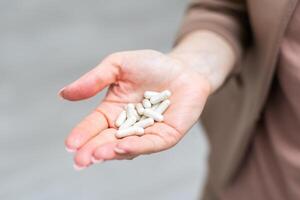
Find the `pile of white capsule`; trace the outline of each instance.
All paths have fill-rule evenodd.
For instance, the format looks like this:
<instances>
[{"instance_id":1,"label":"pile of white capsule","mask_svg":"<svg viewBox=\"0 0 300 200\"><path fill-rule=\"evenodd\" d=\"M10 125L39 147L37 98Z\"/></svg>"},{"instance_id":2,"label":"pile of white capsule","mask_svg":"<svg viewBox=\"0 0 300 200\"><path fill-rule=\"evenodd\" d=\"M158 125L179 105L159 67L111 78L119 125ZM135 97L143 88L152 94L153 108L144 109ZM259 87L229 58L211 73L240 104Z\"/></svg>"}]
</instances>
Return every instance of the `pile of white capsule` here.
<instances>
[{"instance_id":1,"label":"pile of white capsule","mask_svg":"<svg viewBox=\"0 0 300 200\"><path fill-rule=\"evenodd\" d=\"M121 138L134 135L141 136L144 134L144 128L151 126L156 122L162 122L164 119L163 113L167 110L171 102L168 98L171 96L171 92L169 90L165 90L161 92L149 91L144 92L144 98L141 103L134 104L132 103L127 104L124 109L120 114L115 122L115 126L119 128L115 135L117 138Z\"/></svg>"}]
</instances>

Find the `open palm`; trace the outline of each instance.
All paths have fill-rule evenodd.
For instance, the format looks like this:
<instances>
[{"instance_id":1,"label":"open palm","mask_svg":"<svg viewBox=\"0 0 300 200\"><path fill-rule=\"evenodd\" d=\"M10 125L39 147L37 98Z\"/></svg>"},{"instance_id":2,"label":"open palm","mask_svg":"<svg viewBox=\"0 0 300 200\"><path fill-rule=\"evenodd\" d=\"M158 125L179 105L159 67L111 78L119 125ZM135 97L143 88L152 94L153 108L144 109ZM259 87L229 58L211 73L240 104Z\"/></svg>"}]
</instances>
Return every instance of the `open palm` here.
<instances>
[{"instance_id":1,"label":"open palm","mask_svg":"<svg viewBox=\"0 0 300 200\"><path fill-rule=\"evenodd\" d=\"M97 108L74 128L66 140L66 144L67 148L76 151L75 160L76 165L80 167L86 167L93 163L105 160L120 159L130 159L142 154L148 154L161 151L169 148L173 146L177 143L199 118L209 93L209 85L205 78L195 71L187 67L177 59L152 50L141 50L139 51L121 52L110 55L105 59L95 68L73 83L63 89L60 93L63 98L74 101L88 98L95 95L106 87L110 86L106 96ZM119 114L127 103L136 103L141 101L143 97L143 93L147 90L161 91L166 89L170 90L173 96L170 97L171 105L165 113L163 122L157 122L152 126L146 128L144 136L131 136L124 138L118 139L114 136L116 129L114 123Z\"/></svg>"}]
</instances>

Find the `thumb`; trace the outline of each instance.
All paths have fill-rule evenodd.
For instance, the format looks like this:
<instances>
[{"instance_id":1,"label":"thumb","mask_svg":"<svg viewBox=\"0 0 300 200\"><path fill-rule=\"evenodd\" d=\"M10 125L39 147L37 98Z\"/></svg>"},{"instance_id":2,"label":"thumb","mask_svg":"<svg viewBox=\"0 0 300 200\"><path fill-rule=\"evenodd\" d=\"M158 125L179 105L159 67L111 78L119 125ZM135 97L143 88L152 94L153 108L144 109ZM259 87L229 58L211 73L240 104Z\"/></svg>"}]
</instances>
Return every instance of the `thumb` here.
<instances>
[{"instance_id":1,"label":"thumb","mask_svg":"<svg viewBox=\"0 0 300 200\"><path fill-rule=\"evenodd\" d=\"M70 84L65 87L59 91L59 95L63 98L72 101L86 99L95 95L106 87L115 82L119 73L119 66L118 57L111 55L103 61L96 67L87 73L77 80Z\"/></svg>"}]
</instances>

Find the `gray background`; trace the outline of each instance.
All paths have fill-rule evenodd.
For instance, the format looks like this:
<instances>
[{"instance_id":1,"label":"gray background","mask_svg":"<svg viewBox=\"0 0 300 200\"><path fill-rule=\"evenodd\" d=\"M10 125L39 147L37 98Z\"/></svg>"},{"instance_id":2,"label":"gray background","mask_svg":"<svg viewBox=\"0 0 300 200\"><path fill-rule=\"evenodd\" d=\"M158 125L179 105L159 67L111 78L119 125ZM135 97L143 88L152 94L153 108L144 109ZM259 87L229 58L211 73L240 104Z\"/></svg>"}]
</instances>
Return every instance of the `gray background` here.
<instances>
[{"instance_id":1,"label":"gray background","mask_svg":"<svg viewBox=\"0 0 300 200\"><path fill-rule=\"evenodd\" d=\"M46 199L70 199L74 200L88 199L117 200L121 199L140 200L186 200L195 199L201 192L206 172L207 143L199 125L195 126L179 144L170 150L158 154L140 157L132 161L115 161L93 166L85 171L75 172L72 167L72 155L65 152L63 142L73 125L93 109L100 100L103 93L88 101L72 103L58 99L56 93L64 85L74 80L97 64L104 56L116 51L132 49L154 49L166 52L170 50L173 41L186 5L187 0L112 0L108 1L100 0L89 0L85 1L73 0L0 0L0 7L0 192L0 199L6 200L15 199L35 200Z\"/></svg>"}]
</instances>

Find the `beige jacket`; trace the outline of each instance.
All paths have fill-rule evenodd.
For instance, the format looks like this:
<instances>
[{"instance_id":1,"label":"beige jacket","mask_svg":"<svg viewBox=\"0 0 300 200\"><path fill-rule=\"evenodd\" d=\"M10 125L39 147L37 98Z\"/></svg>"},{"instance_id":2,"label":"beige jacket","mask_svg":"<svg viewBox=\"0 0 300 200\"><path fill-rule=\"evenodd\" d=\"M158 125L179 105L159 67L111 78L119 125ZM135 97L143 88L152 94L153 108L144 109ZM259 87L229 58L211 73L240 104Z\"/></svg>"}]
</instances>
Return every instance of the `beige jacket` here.
<instances>
[{"instance_id":1,"label":"beige jacket","mask_svg":"<svg viewBox=\"0 0 300 200\"><path fill-rule=\"evenodd\" d=\"M193 0L187 10L185 18L178 37L178 41L187 34L195 30L202 29L208 29L217 32L230 42L234 49L236 54L239 59L232 75L220 90L210 97L202 115L202 120L207 131L209 140L211 147L211 152L209 162L209 175L206 187L204 199L217 199L217 195L221 193L230 183L235 174L244 155L255 128L260 118L260 115L266 101L274 73L281 40L297 2L297 0L247 0L243 1L235 0Z\"/></svg>"}]
</instances>

